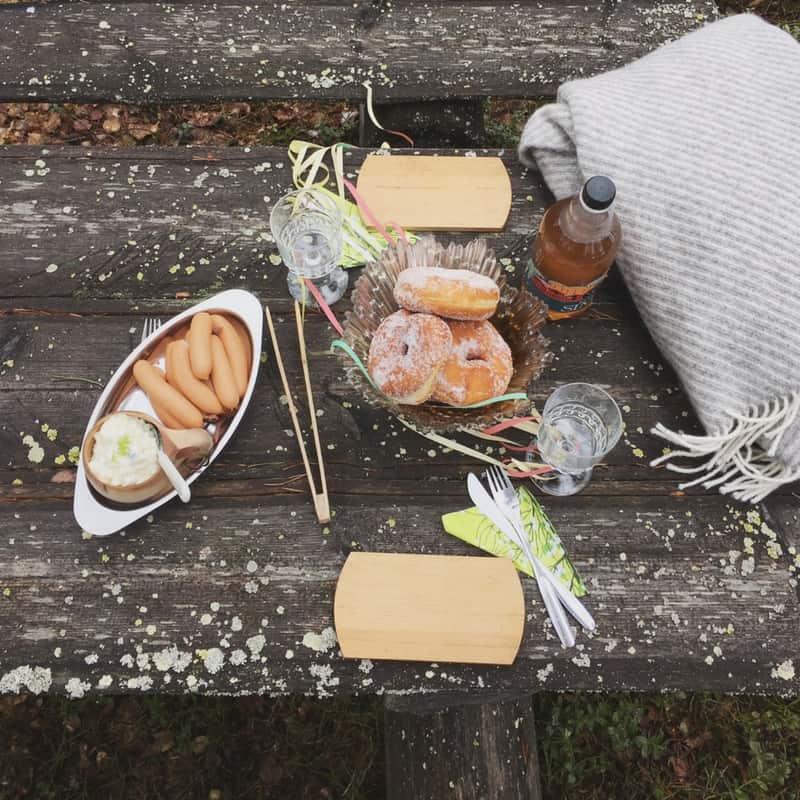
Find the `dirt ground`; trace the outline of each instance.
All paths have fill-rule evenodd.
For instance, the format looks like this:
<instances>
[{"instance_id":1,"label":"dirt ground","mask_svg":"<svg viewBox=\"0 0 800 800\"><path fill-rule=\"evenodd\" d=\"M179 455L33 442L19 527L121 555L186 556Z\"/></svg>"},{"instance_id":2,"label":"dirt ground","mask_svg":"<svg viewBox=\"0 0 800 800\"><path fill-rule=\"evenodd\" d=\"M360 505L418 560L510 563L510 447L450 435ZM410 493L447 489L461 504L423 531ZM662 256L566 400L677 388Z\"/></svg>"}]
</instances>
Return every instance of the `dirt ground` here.
<instances>
[{"instance_id":1,"label":"dirt ground","mask_svg":"<svg viewBox=\"0 0 800 800\"><path fill-rule=\"evenodd\" d=\"M95 800L193 800L381 800L384 796L384 762L380 699L320 701L297 697L274 699L256 697L230 698L143 696L109 696L72 701L57 697L22 696L0 697L0 800ZM563 694L541 693L534 700L544 800L799 800L800 788L800 700L692 695Z\"/></svg>"}]
</instances>

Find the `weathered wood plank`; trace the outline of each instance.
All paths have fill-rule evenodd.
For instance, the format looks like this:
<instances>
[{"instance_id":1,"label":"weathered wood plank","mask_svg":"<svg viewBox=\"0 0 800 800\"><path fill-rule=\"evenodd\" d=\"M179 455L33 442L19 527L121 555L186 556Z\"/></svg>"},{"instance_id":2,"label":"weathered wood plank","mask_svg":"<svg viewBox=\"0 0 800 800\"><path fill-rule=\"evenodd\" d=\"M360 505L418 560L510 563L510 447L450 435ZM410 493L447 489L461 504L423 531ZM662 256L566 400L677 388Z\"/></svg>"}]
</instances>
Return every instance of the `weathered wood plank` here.
<instances>
[{"instance_id":1,"label":"weathered wood plank","mask_svg":"<svg viewBox=\"0 0 800 800\"><path fill-rule=\"evenodd\" d=\"M281 499L195 501L188 507L173 504L160 511L155 522L141 521L123 536L82 540L65 502L0 506L0 679L7 690L25 665L50 670L54 688L75 687L83 680L93 688L134 690L144 685L158 691L360 693L442 692L475 695L555 689L655 690L682 689L740 692L799 692L800 676L794 674L800 610L787 556L768 555L769 534L756 520L719 497L649 498L579 497L546 501L547 508L591 590L587 602L599 624L595 636L579 635L577 649L561 651L530 579L524 581L528 614L522 649L510 668L344 661L326 631L332 624L332 592L339 569L349 549L464 554L478 553L440 531L439 514L469 501L406 497L389 500L351 496L337 498L332 525L320 530L303 495Z\"/></svg>"},{"instance_id":2,"label":"weathered wood plank","mask_svg":"<svg viewBox=\"0 0 800 800\"><path fill-rule=\"evenodd\" d=\"M292 186L290 165L285 148L203 149L172 148L87 151L79 147L45 148L15 147L0 148L0 188L9 199L0 209L0 295L4 305L19 306L25 297L97 299L102 298L172 298L182 290L196 296L245 284L265 299L286 301L285 268L269 261L278 255L267 223L272 203ZM537 172L524 170L512 152L503 154L512 179L513 209L506 232L495 240L498 251L535 228L535 221L551 199ZM353 179L368 150L351 149L345 152L346 173Z\"/></svg>"},{"instance_id":3,"label":"weathered wood plank","mask_svg":"<svg viewBox=\"0 0 800 800\"><path fill-rule=\"evenodd\" d=\"M532 697L522 698L445 708L433 711L415 708L402 700L396 704L393 697L387 698L384 713L387 800L438 800L451 795L463 800L541 800L537 746Z\"/></svg>"},{"instance_id":4,"label":"weathered wood plank","mask_svg":"<svg viewBox=\"0 0 800 800\"><path fill-rule=\"evenodd\" d=\"M272 364L263 366L252 410L225 454L198 486L192 507L169 507L121 537L81 541L69 511L70 484L52 482L70 467L54 460L78 443L98 388L62 377L106 378L136 341L144 314L176 311L175 290L201 293L243 284L274 305L282 329L290 322L282 271L269 264L264 195L274 197L290 183L280 150L255 153L210 151L102 152L19 150L0 153L0 178L12 201L0 214L0 266L5 279L0 319L0 675L4 691L16 688L25 664L51 670L56 686L132 689L149 686L169 691L488 692L562 688L685 688L736 691L798 692L792 659L799 626L792 550L780 555L769 528L718 496L675 496L673 475L645 467L661 446L645 433L655 420L692 426L686 401L625 298L601 307L613 317L585 318L549 328L556 360L532 392L539 405L557 383L583 378L606 383L623 405L628 432L584 495L546 504L592 588L591 604L601 628L579 651L560 652L530 585L525 587L532 611L520 659L512 669L344 663L320 633L329 626L334 581L347 549L466 553L470 550L440 532L439 513L466 505L462 477L473 465L408 433L383 413L359 406L332 357L316 353L311 360L331 450L328 460L336 516L325 537L313 521L304 487L286 483L300 472ZM529 230L548 198L537 175L523 172L509 155L515 195L515 212L502 244ZM769 503L769 519L783 551L799 540L792 487ZM31 464L21 435L31 433L46 450L42 464ZM308 340L324 343L329 335L321 318L311 316ZM227 248L213 268L200 272L213 247ZM296 354L287 350L289 371L297 376ZM348 156L354 172L364 155L360 150ZM53 443L41 428L44 423L59 430ZM198 182L196 156L209 174ZM21 163L35 175L17 178Z\"/></svg>"},{"instance_id":5,"label":"weathered wood plank","mask_svg":"<svg viewBox=\"0 0 800 800\"><path fill-rule=\"evenodd\" d=\"M684 0L666 5L642 0L586 4L564 0L518 3L430 3L417 0L402 2L288 2L257 3L102 3L68 2L0 7L0 27L6 34L0 41L0 98L10 100L90 101L119 100L141 103L157 101L288 98L363 98L362 81L371 80L380 98L413 99L484 95L529 96L551 95L563 80L616 67L693 28L717 12L709 0Z\"/></svg>"},{"instance_id":6,"label":"weathered wood plank","mask_svg":"<svg viewBox=\"0 0 800 800\"><path fill-rule=\"evenodd\" d=\"M28 497L35 488L63 494L65 487L48 482L65 466L63 457L81 441L85 424L100 389L84 380L104 381L138 341L142 317L133 315L10 314L0 319L0 353L10 366L0 367L0 466L24 481L22 488L0 483L0 495ZM661 481L660 494L675 490L675 477L664 470L649 470L646 462L660 453L662 444L647 433L656 421L688 427L687 403L671 372L661 368L659 354L635 319L582 319L551 326L548 331L555 359L530 394L539 408L556 384L587 377L607 385L622 405L627 431L623 441L597 472L598 485L591 491L648 493ZM440 478L423 491L445 491L444 482L463 479L464 470L475 466L459 454L442 455L441 448L408 431L381 411L362 404L343 375L339 359L323 352L332 334L319 316L308 316L308 340L317 343L310 359L318 394L319 420L330 466L334 465L333 485L348 491L415 491L413 469ZM267 355L249 412L240 431L204 480L250 481L249 490L259 489L258 479L276 481L276 475L287 475L286 464L299 461L286 408L279 402L280 384L273 365L268 341L264 346ZM285 348L286 366L295 387L302 384L296 349ZM29 434L44 448L45 458L39 465L31 464L23 437ZM291 341L292 317L276 316L282 340ZM54 442L41 429L44 424L57 431ZM434 464L429 452L438 454Z\"/></svg>"},{"instance_id":7,"label":"weathered wood plank","mask_svg":"<svg viewBox=\"0 0 800 800\"><path fill-rule=\"evenodd\" d=\"M216 291L243 285L280 309L289 309L284 266L273 263L278 254L267 225L271 204L292 186L290 165L284 148L156 148L87 150L79 147L40 148L16 146L0 148L0 188L11 200L0 207L0 307L74 312L76 299L84 310L110 314L121 310L155 314L180 307L175 294L186 293L196 299ZM553 200L537 171L524 169L512 151L457 151L419 151L469 156L502 155L512 181L512 209L505 231L491 238L497 255L513 255L507 269L522 273L525 257L524 239L534 232L540 215ZM369 149L345 150L346 173L354 179ZM614 272L601 292L601 300L628 298ZM469 241L475 234L439 235L443 241Z\"/></svg>"}]
</instances>

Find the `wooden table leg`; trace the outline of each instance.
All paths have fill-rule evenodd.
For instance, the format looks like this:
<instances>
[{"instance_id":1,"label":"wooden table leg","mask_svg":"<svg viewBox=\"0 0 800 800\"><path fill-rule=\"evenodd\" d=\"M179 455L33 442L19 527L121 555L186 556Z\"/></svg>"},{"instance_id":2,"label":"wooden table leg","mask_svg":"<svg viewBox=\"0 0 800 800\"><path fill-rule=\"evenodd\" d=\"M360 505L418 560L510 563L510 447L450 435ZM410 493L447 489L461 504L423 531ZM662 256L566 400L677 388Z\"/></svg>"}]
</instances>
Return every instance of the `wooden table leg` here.
<instances>
[{"instance_id":1,"label":"wooden table leg","mask_svg":"<svg viewBox=\"0 0 800 800\"><path fill-rule=\"evenodd\" d=\"M463 704L443 705L441 700L423 698L386 697L384 720L386 750L387 800L440 800L447 797L456 797L460 800L541 800L538 759L532 697L528 695Z\"/></svg>"}]
</instances>

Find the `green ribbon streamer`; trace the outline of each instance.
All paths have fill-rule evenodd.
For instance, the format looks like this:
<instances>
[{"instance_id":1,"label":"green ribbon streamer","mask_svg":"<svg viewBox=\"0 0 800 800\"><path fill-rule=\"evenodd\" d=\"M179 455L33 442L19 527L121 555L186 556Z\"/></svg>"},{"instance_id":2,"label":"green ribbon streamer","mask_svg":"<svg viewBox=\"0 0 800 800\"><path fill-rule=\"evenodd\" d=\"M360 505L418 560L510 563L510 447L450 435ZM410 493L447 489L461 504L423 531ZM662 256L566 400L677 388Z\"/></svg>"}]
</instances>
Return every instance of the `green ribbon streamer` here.
<instances>
[{"instance_id":1,"label":"green ribbon streamer","mask_svg":"<svg viewBox=\"0 0 800 800\"><path fill-rule=\"evenodd\" d=\"M524 392L513 392L490 398L480 402L463 406L458 406L459 409L470 409L479 408L498 403L514 400L528 400L528 395Z\"/></svg>"},{"instance_id":2,"label":"green ribbon streamer","mask_svg":"<svg viewBox=\"0 0 800 800\"><path fill-rule=\"evenodd\" d=\"M292 166L292 177L294 185L299 189L315 189L324 193L340 208L343 217L342 233L343 237L342 252L339 265L346 269L361 266L376 259L388 245L384 238L369 229L362 219L358 207L345 197L343 151L353 146L341 142L328 147L293 139L289 146L288 153ZM332 174L324 160L329 156L333 166L333 173L337 186L337 192L331 191L325 186ZM414 242L419 237L407 232L409 241Z\"/></svg>"},{"instance_id":3,"label":"green ribbon streamer","mask_svg":"<svg viewBox=\"0 0 800 800\"><path fill-rule=\"evenodd\" d=\"M385 397L373 380L366 367L358 356L349 344L342 339L336 339L331 342L331 351L338 348L347 354L363 374L375 391ZM528 395L524 392L513 392L498 396L476 403L464 406L459 406L460 409L472 409L479 408L498 403L514 400L528 400Z\"/></svg>"},{"instance_id":4,"label":"green ribbon streamer","mask_svg":"<svg viewBox=\"0 0 800 800\"><path fill-rule=\"evenodd\" d=\"M335 349L339 349L343 351L350 357L366 378L375 391L384 396L378 388L362 361L348 343L340 339L336 339L331 342L331 352Z\"/></svg>"}]
</instances>

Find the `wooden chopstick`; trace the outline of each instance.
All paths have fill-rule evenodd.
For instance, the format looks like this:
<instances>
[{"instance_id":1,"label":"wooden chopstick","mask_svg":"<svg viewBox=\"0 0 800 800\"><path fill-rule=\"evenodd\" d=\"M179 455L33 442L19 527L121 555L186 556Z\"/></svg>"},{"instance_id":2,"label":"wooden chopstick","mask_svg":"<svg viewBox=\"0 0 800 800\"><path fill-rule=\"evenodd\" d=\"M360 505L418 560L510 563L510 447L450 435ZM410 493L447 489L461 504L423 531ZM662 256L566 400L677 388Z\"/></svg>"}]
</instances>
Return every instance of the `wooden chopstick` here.
<instances>
[{"instance_id":1,"label":"wooden chopstick","mask_svg":"<svg viewBox=\"0 0 800 800\"><path fill-rule=\"evenodd\" d=\"M321 492L314 497L315 509L321 522L330 522L330 514L326 475L318 428L316 411L311 384L304 333L304 328L300 305L295 299L294 307L298 339L299 340L301 360L303 371L312 431L320 476Z\"/></svg>"},{"instance_id":2,"label":"wooden chopstick","mask_svg":"<svg viewBox=\"0 0 800 800\"><path fill-rule=\"evenodd\" d=\"M312 496L315 512L320 523L330 522L330 512L326 480L316 420L316 415L310 383L304 337L302 331L302 320L299 316L299 306L295 301L295 311L298 324L298 330L306 389L321 478L322 492L318 494L305 446L296 408L288 382L274 326L269 308L265 305L265 313L280 375L294 429Z\"/></svg>"}]
</instances>

